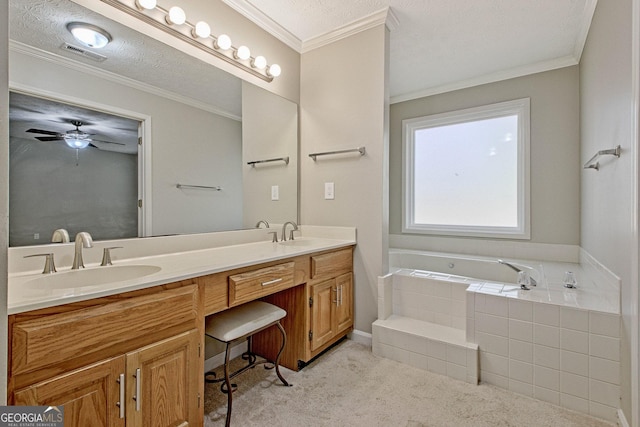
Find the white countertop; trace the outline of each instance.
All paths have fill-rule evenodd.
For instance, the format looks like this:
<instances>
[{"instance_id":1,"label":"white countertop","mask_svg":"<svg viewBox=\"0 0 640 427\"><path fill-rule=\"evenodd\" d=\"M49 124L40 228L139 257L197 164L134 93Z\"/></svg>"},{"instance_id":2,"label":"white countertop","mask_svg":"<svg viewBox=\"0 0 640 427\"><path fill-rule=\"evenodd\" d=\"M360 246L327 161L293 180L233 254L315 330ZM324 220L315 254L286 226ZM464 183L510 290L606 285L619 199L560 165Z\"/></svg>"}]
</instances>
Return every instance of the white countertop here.
<instances>
[{"instance_id":1,"label":"white countertop","mask_svg":"<svg viewBox=\"0 0 640 427\"><path fill-rule=\"evenodd\" d=\"M109 268L121 266L155 266L161 268L157 272L141 277L95 285L58 289L40 284L28 283L36 279L40 279L46 276L32 271L10 274L8 280L8 315L12 314L141 289L163 284L239 268L317 252L351 246L356 243L355 238L346 239L317 237L302 237L290 242L283 243L259 242L248 243L143 257L131 258L124 260L114 260L114 266L101 267L96 263L87 265L85 271L91 269L103 269L105 275L110 274ZM77 272L66 267L51 275L72 275Z\"/></svg>"}]
</instances>

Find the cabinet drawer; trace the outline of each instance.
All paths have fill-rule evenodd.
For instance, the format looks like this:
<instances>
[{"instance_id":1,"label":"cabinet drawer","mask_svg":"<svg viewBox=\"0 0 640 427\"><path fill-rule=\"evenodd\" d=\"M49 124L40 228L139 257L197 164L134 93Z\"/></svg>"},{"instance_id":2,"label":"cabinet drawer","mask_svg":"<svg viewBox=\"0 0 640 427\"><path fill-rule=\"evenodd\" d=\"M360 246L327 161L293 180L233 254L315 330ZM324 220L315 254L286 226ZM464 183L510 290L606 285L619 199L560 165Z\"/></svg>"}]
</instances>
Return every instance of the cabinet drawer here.
<instances>
[{"instance_id":1,"label":"cabinet drawer","mask_svg":"<svg viewBox=\"0 0 640 427\"><path fill-rule=\"evenodd\" d=\"M224 310L228 308L228 291L227 274L223 273L218 273L198 278L199 282L203 283L204 287L203 291L204 295L204 312L205 316Z\"/></svg>"},{"instance_id":2,"label":"cabinet drawer","mask_svg":"<svg viewBox=\"0 0 640 427\"><path fill-rule=\"evenodd\" d=\"M288 288L294 285L294 261L235 275L229 276L229 305L232 306L241 304Z\"/></svg>"},{"instance_id":3,"label":"cabinet drawer","mask_svg":"<svg viewBox=\"0 0 640 427\"><path fill-rule=\"evenodd\" d=\"M352 271L353 267L352 254L352 247L338 251L314 256L311 257L311 278L315 279L336 277L337 276Z\"/></svg>"},{"instance_id":4,"label":"cabinet drawer","mask_svg":"<svg viewBox=\"0 0 640 427\"><path fill-rule=\"evenodd\" d=\"M102 305L43 317L15 323L12 329L12 338L11 367L13 375L29 372L62 363L72 366L74 358L86 360L109 357L126 350L130 347L135 348L148 341L172 335L198 326L198 289L195 284L152 294L134 297Z\"/></svg>"}]
</instances>

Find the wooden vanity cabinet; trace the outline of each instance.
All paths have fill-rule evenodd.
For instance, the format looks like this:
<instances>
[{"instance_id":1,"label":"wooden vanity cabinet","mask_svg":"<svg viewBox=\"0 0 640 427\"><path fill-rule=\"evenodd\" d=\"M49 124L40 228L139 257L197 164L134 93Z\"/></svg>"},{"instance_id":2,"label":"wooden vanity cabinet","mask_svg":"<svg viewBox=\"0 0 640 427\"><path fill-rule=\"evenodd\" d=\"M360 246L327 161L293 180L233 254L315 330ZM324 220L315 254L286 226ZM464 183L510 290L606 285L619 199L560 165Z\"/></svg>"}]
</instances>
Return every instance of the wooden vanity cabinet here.
<instances>
[{"instance_id":1,"label":"wooden vanity cabinet","mask_svg":"<svg viewBox=\"0 0 640 427\"><path fill-rule=\"evenodd\" d=\"M9 400L14 405L65 405L65 426L197 426L202 424L203 359L201 350L203 338L202 323L202 305L197 285L170 284L137 292L112 296L13 316L10 320L11 342Z\"/></svg>"},{"instance_id":2,"label":"wooden vanity cabinet","mask_svg":"<svg viewBox=\"0 0 640 427\"><path fill-rule=\"evenodd\" d=\"M353 329L353 248L348 248L332 252L311 256L311 280L309 285L310 301L309 359L314 357L329 346L343 337Z\"/></svg>"}]
</instances>

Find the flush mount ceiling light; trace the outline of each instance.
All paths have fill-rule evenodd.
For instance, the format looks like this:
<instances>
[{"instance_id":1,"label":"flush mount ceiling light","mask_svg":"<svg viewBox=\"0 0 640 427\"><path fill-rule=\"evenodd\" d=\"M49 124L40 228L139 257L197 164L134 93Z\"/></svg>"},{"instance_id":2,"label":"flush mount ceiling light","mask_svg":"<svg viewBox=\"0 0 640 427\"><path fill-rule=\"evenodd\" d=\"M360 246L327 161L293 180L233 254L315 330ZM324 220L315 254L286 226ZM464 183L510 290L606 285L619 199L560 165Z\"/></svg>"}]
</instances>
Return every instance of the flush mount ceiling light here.
<instances>
[{"instance_id":1,"label":"flush mount ceiling light","mask_svg":"<svg viewBox=\"0 0 640 427\"><path fill-rule=\"evenodd\" d=\"M94 25L80 22L70 22L66 27L76 40L86 46L92 48L104 48L112 39L111 35L103 29Z\"/></svg>"},{"instance_id":2,"label":"flush mount ceiling light","mask_svg":"<svg viewBox=\"0 0 640 427\"><path fill-rule=\"evenodd\" d=\"M253 75L265 81L270 82L282 72L281 67L277 64L268 65L264 56L258 55L252 58L250 49L246 46L242 45L235 49L228 35L222 34L216 36L212 35L210 25L203 21L197 21L195 25L188 21L186 12L178 6L173 6L168 9L163 8L157 4L157 0L100 0L103 2L173 36Z\"/></svg>"}]
</instances>

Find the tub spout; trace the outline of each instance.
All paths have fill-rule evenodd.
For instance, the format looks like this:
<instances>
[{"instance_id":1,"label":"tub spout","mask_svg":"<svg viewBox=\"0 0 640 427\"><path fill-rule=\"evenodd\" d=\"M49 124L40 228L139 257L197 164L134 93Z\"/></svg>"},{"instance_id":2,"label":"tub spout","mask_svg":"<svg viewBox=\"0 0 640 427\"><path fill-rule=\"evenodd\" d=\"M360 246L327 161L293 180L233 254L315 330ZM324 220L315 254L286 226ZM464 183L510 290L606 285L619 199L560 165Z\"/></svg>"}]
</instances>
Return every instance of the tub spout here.
<instances>
[{"instance_id":1,"label":"tub spout","mask_svg":"<svg viewBox=\"0 0 640 427\"><path fill-rule=\"evenodd\" d=\"M515 271L515 272L520 273L522 270L514 265L501 259L498 259L497 262L508 267ZM534 278L530 278L530 282L531 286L537 286L537 283Z\"/></svg>"}]
</instances>

